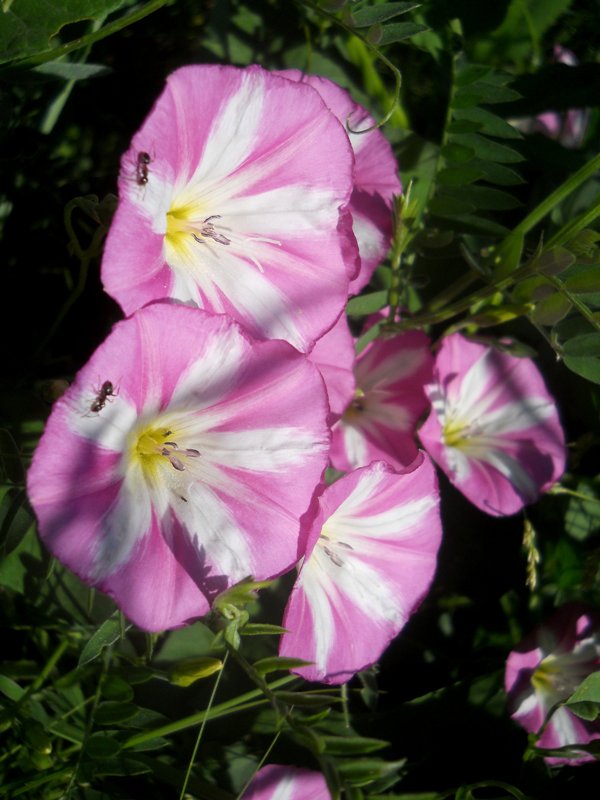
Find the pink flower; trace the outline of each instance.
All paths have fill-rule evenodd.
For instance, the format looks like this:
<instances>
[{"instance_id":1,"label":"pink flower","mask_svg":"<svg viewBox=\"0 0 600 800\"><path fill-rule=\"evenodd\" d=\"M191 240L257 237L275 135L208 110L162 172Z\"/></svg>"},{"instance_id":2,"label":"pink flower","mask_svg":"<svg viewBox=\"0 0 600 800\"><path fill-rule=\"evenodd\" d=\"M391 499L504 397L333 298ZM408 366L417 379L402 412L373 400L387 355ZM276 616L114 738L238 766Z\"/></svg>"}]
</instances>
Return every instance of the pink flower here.
<instances>
[{"instance_id":1,"label":"pink flower","mask_svg":"<svg viewBox=\"0 0 600 800\"><path fill-rule=\"evenodd\" d=\"M289 632L282 636L279 654L314 662L312 666L293 670L308 680L335 684L347 681L357 672L373 664L403 627L428 590L434 575L441 534L437 481L434 466L422 453L413 470L400 474L381 462L356 470L328 487L319 498L319 508L307 540L306 555L285 611L283 625Z\"/></svg>"},{"instance_id":2,"label":"pink flower","mask_svg":"<svg viewBox=\"0 0 600 800\"><path fill-rule=\"evenodd\" d=\"M330 800L330 795L323 775L320 773L291 766L275 765L269 765L260 769L243 795L243 800Z\"/></svg>"},{"instance_id":3,"label":"pink flower","mask_svg":"<svg viewBox=\"0 0 600 800\"><path fill-rule=\"evenodd\" d=\"M529 634L509 656L506 664L505 683L510 713L516 722L531 733L538 733L552 707L568 698L588 675L600 669L600 616L597 611L586 609L578 604L567 604L561 608L548 620ZM589 722L578 717L564 705L554 711L536 744L539 748L552 749L570 745L586 744L600 737L600 720ZM579 764L596 759L591 754L584 753L575 758L552 756L545 757L549 764Z\"/></svg>"},{"instance_id":4,"label":"pink flower","mask_svg":"<svg viewBox=\"0 0 600 800\"><path fill-rule=\"evenodd\" d=\"M415 431L419 419L429 406L423 386L431 377L432 361L429 338L423 333L416 330L407 333L378 339L369 344L356 358L354 368L356 387L354 398L346 408L340 421L334 426L330 458L334 467L343 471L367 465L373 460L383 460L400 469L410 464L418 454Z\"/></svg>"},{"instance_id":5,"label":"pink flower","mask_svg":"<svg viewBox=\"0 0 600 800\"><path fill-rule=\"evenodd\" d=\"M529 117L513 120L512 124L519 130L526 134L540 133L558 142L565 147L571 149L580 147L585 137L590 117L589 110L573 108L562 112L552 111L547 111L534 117ZM574 53L559 45L555 45L553 53L553 61L570 66L575 66L579 63Z\"/></svg>"},{"instance_id":6,"label":"pink flower","mask_svg":"<svg viewBox=\"0 0 600 800\"><path fill-rule=\"evenodd\" d=\"M147 630L164 630L205 614L215 593L248 576L263 580L289 569L299 558L300 518L307 509L327 462L329 438L326 422L328 407L321 377L307 359L283 341L256 342L228 317L168 303L150 305L117 325L54 407L28 473L28 493L38 519L41 536L53 554L88 583L108 593L134 623Z\"/></svg>"},{"instance_id":7,"label":"pink flower","mask_svg":"<svg viewBox=\"0 0 600 800\"><path fill-rule=\"evenodd\" d=\"M513 514L536 499L561 477L566 457L564 436L555 405L544 384L542 377L531 359L514 357L491 347L470 341L459 334L453 334L443 340L436 358L433 381L425 387L433 408L419 432L420 441L452 482L473 504L486 513L497 516Z\"/></svg>"},{"instance_id":8,"label":"pink flower","mask_svg":"<svg viewBox=\"0 0 600 800\"><path fill-rule=\"evenodd\" d=\"M365 109L353 100L349 93L327 78L304 74L296 70L287 70L279 73L293 80L308 84L318 91L328 107L344 126L350 125L349 137L355 156L354 187L349 206L352 216L354 233L358 242L360 258L360 271L351 282L349 294L357 294L368 283L375 269L382 261L390 247L392 232L392 207L394 195L401 196L402 188L397 171L397 164L390 145L378 128L364 134L350 132L365 130L376 124Z\"/></svg>"},{"instance_id":9,"label":"pink flower","mask_svg":"<svg viewBox=\"0 0 600 800\"><path fill-rule=\"evenodd\" d=\"M328 395L331 409L330 422L332 424L339 419L355 393L355 383L353 368L355 356L354 341L344 313L333 328L317 341L309 356L309 360L317 366L324 380Z\"/></svg>"},{"instance_id":10,"label":"pink flower","mask_svg":"<svg viewBox=\"0 0 600 800\"><path fill-rule=\"evenodd\" d=\"M270 73L256 66L243 69L213 65L196 65L179 69L168 78L166 87L122 159L118 206L106 242L101 274L106 291L118 301L127 315L152 300L170 298L234 317L259 337L286 339L304 353L337 320L347 298L348 282L356 257L356 245L347 221L347 206L353 187L353 154L346 132L313 88Z\"/></svg>"}]
</instances>

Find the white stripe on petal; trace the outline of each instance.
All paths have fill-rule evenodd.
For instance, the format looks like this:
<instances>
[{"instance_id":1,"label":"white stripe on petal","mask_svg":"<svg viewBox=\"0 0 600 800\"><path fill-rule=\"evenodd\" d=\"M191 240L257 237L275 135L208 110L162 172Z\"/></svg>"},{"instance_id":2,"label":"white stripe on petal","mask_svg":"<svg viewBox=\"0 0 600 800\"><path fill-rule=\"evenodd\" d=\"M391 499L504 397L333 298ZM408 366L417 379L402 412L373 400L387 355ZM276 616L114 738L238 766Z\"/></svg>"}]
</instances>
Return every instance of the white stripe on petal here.
<instances>
[{"instance_id":1,"label":"white stripe on petal","mask_svg":"<svg viewBox=\"0 0 600 800\"><path fill-rule=\"evenodd\" d=\"M429 511L437 506L437 498L425 496L411 502L400 503L378 514L370 514L362 512L358 507L352 510L346 509L341 513L342 506L327 520L326 529L337 538L362 549L367 546L366 540L392 538L398 540L407 535L411 535L418 524Z\"/></svg>"},{"instance_id":2,"label":"white stripe on petal","mask_svg":"<svg viewBox=\"0 0 600 800\"><path fill-rule=\"evenodd\" d=\"M351 465L356 466L363 466L367 457L368 444L363 432L359 427L353 424L348 424L342 420L340 423L346 456Z\"/></svg>"},{"instance_id":3,"label":"white stripe on petal","mask_svg":"<svg viewBox=\"0 0 600 800\"><path fill-rule=\"evenodd\" d=\"M488 431L496 435L527 430L538 426L545 420L553 416L555 410L553 404L548 398L536 397L528 397L521 400L506 404L484 415L478 419L478 424L484 432Z\"/></svg>"},{"instance_id":4,"label":"white stripe on petal","mask_svg":"<svg viewBox=\"0 0 600 800\"><path fill-rule=\"evenodd\" d=\"M124 451L127 437L136 422L138 413L135 407L119 394L107 398L103 408L97 412L90 411L90 406L95 398L95 391L93 390L74 405L70 407L68 420L70 429L75 433L94 442L99 446L118 453Z\"/></svg>"},{"instance_id":5,"label":"white stripe on petal","mask_svg":"<svg viewBox=\"0 0 600 800\"><path fill-rule=\"evenodd\" d=\"M241 431L208 433L203 436L208 456L212 462L228 468L239 468L257 472L274 472L283 467L288 467L303 463L308 456L314 456L317 444L314 436L294 427L279 427ZM326 441L321 449L326 450Z\"/></svg>"},{"instance_id":6,"label":"white stripe on petal","mask_svg":"<svg viewBox=\"0 0 600 800\"><path fill-rule=\"evenodd\" d=\"M192 186L201 182L208 178L212 179L229 176L243 164L251 155L256 147L257 139L260 133L265 93L265 83L248 73L239 73L242 78L238 89L221 107L218 114L214 120L199 164L189 182Z\"/></svg>"},{"instance_id":7,"label":"white stripe on petal","mask_svg":"<svg viewBox=\"0 0 600 800\"><path fill-rule=\"evenodd\" d=\"M480 459L494 467L504 476L505 476L524 498L531 500L535 500L538 495L538 490L536 484L530 477L517 460L505 452L498 450L490 450Z\"/></svg>"},{"instance_id":8,"label":"white stripe on petal","mask_svg":"<svg viewBox=\"0 0 600 800\"><path fill-rule=\"evenodd\" d=\"M237 327L224 320L219 329L212 331L205 341L205 345L199 358L189 366L179 379L169 403L169 410L184 410L191 407L196 412L220 402L230 394L238 383L243 372L243 359L248 350L249 346Z\"/></svg>"},{"instance_id":9,"label":"white stripe on petal","mask_svg":"<svg viewBox=\"0 0 600 800\"><path fill-rule=\"evenodd\" d=\"M210 577L225 575L234 583L253 573L254 559L248 548L247 533L241 530L225 504L207 485L195 481L190 483L186 496L187 502L177 506L177 517L185 527L190 540L201 557L204 553L209 564L217 569Z\"/></svg>"},{"instance_id":10,"label":"white stripe on petal","mask_svg":"<svg viewBox=\"0 0 600 800\"><path fill-rule=\"evenodd\" d=\"M329 562L325 555L325 561L321 564L320 549L317 544L310 558L305 563L299 578L299 590L304 592L313 617L311 629L315 645L315 653L310 655L308 660L314 661L317 668L325 671L329 656L336 644L336 634L331 605L336 602L337 593L332 584L328 570Z\"/></svg>"},{"instance_id":11,"label":"white stripe on petal","mask_svg":"<svg viewBox=\"0 0 600 800\"><path fill-rule=\"evenodd\" d=\"M152 506L154 502L157 515L168 506L167 494L161 483L157 483L150 492L139 465L132 465L127 471L115 504L108 510L101 523L101 538L96 552L90 577L94 580L100 580L114 573L128 561L135 546L150 530L152 518ZM163 508L156 508L157 504Z\"/></svg>"}]
</instances>

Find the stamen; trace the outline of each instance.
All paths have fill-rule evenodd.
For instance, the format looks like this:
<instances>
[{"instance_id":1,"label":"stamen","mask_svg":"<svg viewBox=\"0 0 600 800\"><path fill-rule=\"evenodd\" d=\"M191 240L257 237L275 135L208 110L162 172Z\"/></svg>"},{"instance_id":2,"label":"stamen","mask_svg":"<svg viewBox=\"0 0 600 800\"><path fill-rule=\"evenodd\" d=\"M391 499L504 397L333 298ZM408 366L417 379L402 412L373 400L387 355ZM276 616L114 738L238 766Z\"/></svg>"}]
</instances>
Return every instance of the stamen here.
<instances>
[{"instance_id":1,"label":"stamen","mask_svg":"<svg viewBox=\"0 0 600 800\"><path fill-rule=\"evenodd\" d=\"M344 563L339 557L338 555L334 553L331 549L324 545L323 549L327 556L329 557L333 564L339 567L342 567Z\"/></svg>"}]
</instances>

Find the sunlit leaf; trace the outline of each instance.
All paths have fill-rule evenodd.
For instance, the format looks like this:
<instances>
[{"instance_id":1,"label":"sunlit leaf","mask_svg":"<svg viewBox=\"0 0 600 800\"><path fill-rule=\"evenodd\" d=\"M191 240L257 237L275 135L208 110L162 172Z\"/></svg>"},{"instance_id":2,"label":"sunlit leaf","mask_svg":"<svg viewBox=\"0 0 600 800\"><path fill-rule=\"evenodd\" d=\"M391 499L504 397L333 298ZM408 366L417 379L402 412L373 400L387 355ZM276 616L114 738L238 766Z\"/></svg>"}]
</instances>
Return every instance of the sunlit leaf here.
<instances>
[{"instance_id":1,"label":"sunlit leaf","mask_svg":"<svg viewBox=\"0 0 600 800\"><path fill-rule=\"evenodd\" d=\"M388 301L388 292L385 289L351 298L348 302L347 307L347 313L351 316L361 316L371 314L380 310L386 306Z\"/></svg>"},{"instance_id":2,"label":"sunlit leaf","mask_svg":"<svg viewBox=\"0 0 600 800\"><path fill-rule=\"evenodd\" d=\"M117 611L112 616L103 623L93 635L84 647L79 659L79 666L82 666L93 661L100 656L102 652L105 648L114 644L118 641L121 635L121 626Z\"/></svg>"},{"instance_id":3,"label":"sunlit leaf","mask_svg":"<svg viewBox=\"0 0 600 800\"><path fill-rule=\"evenodd\" d=\"M206 678L212 675L222 669L223 663L221 659L209 657L200 657L185 660L176 664L170 669L169 676L170 681L176 685L185 687L190 685L198 680Z\"/></svg>"},{"instance_id":4,"label":"sunlit leaf","mask_svg":"<svg viewBox=\"0 0 600 800\"><path fill-rule=\"evenodd\" d=\"M590 721L596 719L600 713L600 671L596 671L586 677L577 689L566 701L566 705L576 714L582 718Z\"/></svg>"},{"instance_id":5,"label":"sunlit leaf","mask_svg":"<svg viewBox=\"0 0 600 800\"><path fill-rule=\"evenodd\" d=\"M0 16L0 63L22 58L50 50L55 44L52 40L60 31L66 25L84 20L103 20L107 14L124 6L126 0L50 0L41 4L38 0L19 0Z\"/></svg>"}]
</instances>

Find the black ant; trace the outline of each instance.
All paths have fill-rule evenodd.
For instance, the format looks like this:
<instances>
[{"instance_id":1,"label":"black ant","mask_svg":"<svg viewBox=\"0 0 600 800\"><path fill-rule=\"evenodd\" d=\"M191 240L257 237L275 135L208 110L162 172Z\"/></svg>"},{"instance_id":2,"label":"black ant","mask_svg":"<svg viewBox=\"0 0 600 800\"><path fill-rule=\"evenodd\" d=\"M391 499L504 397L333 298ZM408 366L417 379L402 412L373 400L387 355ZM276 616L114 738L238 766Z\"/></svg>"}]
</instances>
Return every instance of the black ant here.
<instances>
[{"instance_id":1,"label":"black ant","mask_svg":"<svg viewBox=\"0 0 600 800\"><path fill-rule=\"evenodd\" d=\"M152 160L148 152L142 151L137 154L136 173L136 181L138 185L142 186L147 184L149 179L149 171L148 166Z\"/></svg>"},{"instance_id":2,"label":"black ant","mask_svg":"<svg viewBox=\"0 0 600 800\"><path fill-rule=\"evenodd\" d=\"M97 391L97 396L91 404L90 407L90 411L94 413L99 413L104 408L107 401L110 397L115 397L117 393L113 384L113 383L107 379Z\"/></svg>"}]
</instances>

